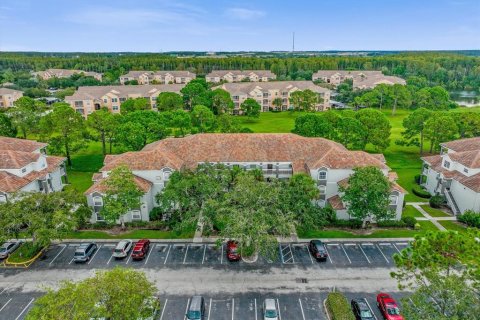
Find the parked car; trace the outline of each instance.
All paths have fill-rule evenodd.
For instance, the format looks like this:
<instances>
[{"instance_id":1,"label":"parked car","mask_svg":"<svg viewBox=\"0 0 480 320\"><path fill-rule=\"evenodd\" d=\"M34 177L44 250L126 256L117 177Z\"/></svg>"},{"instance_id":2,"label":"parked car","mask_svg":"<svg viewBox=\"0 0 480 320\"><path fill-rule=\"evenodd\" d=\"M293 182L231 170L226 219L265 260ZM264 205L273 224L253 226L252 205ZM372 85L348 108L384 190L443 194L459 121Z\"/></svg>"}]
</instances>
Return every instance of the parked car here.
<instances>
[{"instance_id":1,"label":"parked car","mask_svg":"<svg viewBox=\"0 0 480 320\"><path fill-rule=\"evenodd\" d=\"M375 320L373 313L368 304L364 298L360 298L356 299L351 299L351 304L352 310L357 320Z\"/></svg>"},{"instance_id":2,"label":"parked car","mask_svg":"<svg viewBox=\"0 0 480 320\"><path fill-rule=\"evenodd\" d=\"M400 315L400 311L396 302L389 294L385 293L379 293L377 296L377 305L381 312L385 320L404 320L404 317Z\"/></svg>"},{"instance_id":3,"label":"parked car","mask_svg":"<svg viewBox=\"0 0 480 320\"><path fill-rule=\"evenodd\" d=\"M193 296L190 300L189 304L187 308L186 317L187 320L203 320L205 316L205 307L204 298L201 296Z\"/></svg>"},{"instance_id":4,"label":"parked car","mask_svg":"<svg viewBox=\"0 0 480 320\"><path fill-rule=\"evenodd\" d=\"M150 246L150 240L146 239L142 239L135 243L132 254L132 259L136 260L140 260L144 258L145 258L148 253Z\"/></svg>"},{"instance_id":5,"label":"parked car","mask_svg":"<svg viewBox=\"0 0 480 320\"><path fill-rule=\"evenodd\" d=\"M239 261L241 257L241 256L238 251L238 244L237 242L233 240L229 240L228 242L227 240L226 253L227 259L230 261Z\"/></svg>"},{"instance_id":6,"label":"parked car","mask_svg":"<svg viewBox=\"0 0 480 320\"><path fill-rule=\"evenodd\" d=\"M275 299L266 298L264 302L263 307L263 319L266 320L278 320L278 312L276 303Z\"/></svg>"},{"instance_id":7,"label":"parked car","mask_svg":"<svg viewBox=\"0 0 480 320\"><path fill-rule=\"evenodd\" d=\"M113 257L118 259L127 257L129 253L132 248L132 240L121 240L117 245L113 253Z\"/></svg>"},{"instance_id":8,"label":"parked car","mask_svg":"<svg viewBox=\"0 0 480 320\"><path fill-rule=\"evenodd\" d=\"M311 254L318 261L326 261L328 257L328 253L325 245L322 241L318 240L311 240L308 247Z\"/></svg>"},{"instance_id":9,"label":"parked car","mask_svg":"<svg viewBox=\"0 0 480 320\"><path fill-rule=\"evenodd\" d=\"M0 247L0 259L5 259L17 249L21 244L21 242L19 241L9 241L5 243Z\"/></svg>"},{"instance_id":10,"label":"parked car","mask_svg":"<svg viewBox=\"0 0 480 320\"><path fill-rule=\"evenodd\" d=\"M83 243L76 249L74 254L74 258L73 258L76 263L81 262L85 262L90 260L94 253L97 249L97 244L93 242L88 242L90 243Z\"/></svg>"}]
</instances>

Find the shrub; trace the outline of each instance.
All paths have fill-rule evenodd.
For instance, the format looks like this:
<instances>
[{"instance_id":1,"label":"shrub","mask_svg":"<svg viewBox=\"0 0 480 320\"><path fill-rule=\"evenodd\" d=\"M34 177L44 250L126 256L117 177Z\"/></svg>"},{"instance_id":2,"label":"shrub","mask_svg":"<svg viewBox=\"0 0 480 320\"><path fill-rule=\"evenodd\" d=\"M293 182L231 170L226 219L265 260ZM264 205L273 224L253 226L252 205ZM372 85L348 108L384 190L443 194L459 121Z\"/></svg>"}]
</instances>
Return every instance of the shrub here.
<instances>
[{"instance_id":1,"label":"shrub","mask_svg":"<svg viewBox=\"0 0 480 320\"><path fill-rule=\"evenodd\" d=\"M132 222L127 222L126 221L125 226L135 228L143 228L149 226L149 222L147 221L130 221Z\"/></svg>"},{"instance_id":2,"label":"shrub","mask_svg":"<svg viewBox=\"0 0 480 320\"><path fill-rule=\"evenodd\" d=\"M416 195L422 198L426 198L427 199L431 197L431 196L427 191L423 189L419 186L418 185L414 185L412 188L412 192Z\"/></svg>"},{"instance_id":3,"label":"shrub","mask_svg":"<svg viewBox=\"0 0 480 320\"><path fill-rule=\"evenodd\" d=\"M435 208L439 208L445 203L445 199L443 196L439 195L434 195L436 196L432 196L429 200L430 207Z\"/></svg>"},{"instance_id":4,"label":"shrub","mask_svg":"<svg viewBox=\"0 0 480 320\"><path fill-rule=\"evenodd\" d=\"M407 217L402 217L402 221L404 222L407 227L411 228L415 228L415 225L417 222L415 218L416 217L412 217L406 216Z\"/></svg>"},{"instance_id":5,"label":"shrub","mask_svg":"<svg viewBox=\"0 0 480 320\"><path fill-rule=\"evenodd\" d=\"M463 213L463 214L458 216L457 219L457 220L466 224L469 226L473 227L480 228L480 213L477 213L471 210L468 210Z\"/></svg>"},{"instance_id":6,"label":"shrub","mask_svg":"<svg viewBox=\"0 0 480 320\"><path fill-rule=\"evenodd\" d=\"M160 207L154 207L150 212L149 216L150 220L150 221L154 221L163 220L164 214L165 214Z\"/></svg>"},{"instance_id":7,"label":"shrub","mask_svg":"<svg viewBox=\"0 0 480 320\"><path fill-rule=\"evenodd\" d=\"M405 222L401 220L400 221L394 220L386 220L382 221L378 221L377 224L378 227L383 227L400 228L404 228L407 226Z\"/></svg>"},{"instance_id":8,"label":"shrub","mask_svg":"<svg viewBox=\"0 0 480 320\"><path fill-rule=\"evenodd\" d=\"M354 229L360 229L362 226L362 221L360 220L355 219L345 220L339 219L332 222L332 226L339 227L346 227Z\"/></svg>"},{"instance_id":9,"label":"shrub","mask_svg":"<svg viewBox=\"0 0 480 320\"><path fill-rule=\"evenodd\" d=\"M336 292L332 292L327 295L326 306L328 310L332 320L354 320L355 318L348 301L346 297L342 293Z\"/></svg>"},{"instance_id":10,"label":"shrub","mask_svg":"<svg viewBox=\"0 0 480 320\"><path fill-rule=\"evenodd\" d=\"M421 175L419 174L417 175L415 175L414 180L416 184L420 184L421 180Z\"/></svg>"},{"instance_id":11,"label":"shrub","mask_svg":"<svg viewBox=\"0 0 480 320\"><path fill-rule=\"evenodd\" d=\"M10 255L8 259L9 262L16 262L16 263L28 261L37 255L43 247L38 243L33 244L32 242L27 242L22 244L19 248Z\"/></svg>"}]
</instances>

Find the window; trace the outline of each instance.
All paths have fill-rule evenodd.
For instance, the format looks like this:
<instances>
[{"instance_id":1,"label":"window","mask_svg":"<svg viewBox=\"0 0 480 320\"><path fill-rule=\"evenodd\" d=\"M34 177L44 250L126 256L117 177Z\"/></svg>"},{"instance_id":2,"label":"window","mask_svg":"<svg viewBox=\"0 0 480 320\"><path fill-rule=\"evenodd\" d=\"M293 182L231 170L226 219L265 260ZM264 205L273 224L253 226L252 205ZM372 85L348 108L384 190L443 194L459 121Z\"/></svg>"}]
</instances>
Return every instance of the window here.
<instances>
[{"instance_id":1,"label":"window","mask_svg":"<svg viewBox=\"0 0 480 320\"><path fill-rule=\"evenodd\" d=\"M257 165L253 164L250 164L250 169L256 169Z\"/></svg>"},{"instance_id":2,"label":"window","mask_svg":"<svg viewBox=\"0 0 480 320\"><path fill-rule=\"evenodd\" d=\"M463 169L464 173L468 173L470 171L466 168Z\"/></svg>"},{"instance_id":3,"label":"window","mask_svg":"<svg viewBox=\"0 0 480 320\"><path fill-rule=\"evenodd\" d=\"M268 170L272 170L273 168L273 164L267 164L267 168Z\"/></svg>"},{"instance_id":4,"label":"window","mask_svg":"<svg viewBox=\"0 0 480 320\"><path fill-rule=\"evenodd\" d=\"M119 110L119 107L117 106L112 106L112 110L117 111Z\"/></svg>"},{"instance_id":5,"label":"window","mask_svg":"<svg viewBox=\"0 0 480 320\"><path fill-rule=\"evenodd\" d=\"M141 214L140 210L133 210L131 214L132 216L132 220L141 220Z\"/></svg>"},{"instance_id":6,"label":"window","mask_svg":"<svg viewBox=\"0 0 480 320\"><path fill-rule=\"evenodd\" d=\"M112 98L112 102L118 102L118 99L116 98Z\"/></svg>"},{"instance_id":7,"label":"window","mask_svg":"<svg viewBox=\"0 0 480 320\"><path fill-rule=\"evenodd\" d=\"M103 100L105 104L106 103L109 101L106 99Z\"/></svg>"},{"instance_id":8,"label":"window","mask_svg":"<svg viewBox=\"0 0 480 320\"><path fill-rule=\"evenodd\" d=\"M96 216L96 221L105 221L103 217L104 216L101 216L97 211Z\"/></svg>"},{"instance_id":9,"label":"window","mask_svg":"<svg viewBox=\"0 0 480 320\"><path fill-rule=\"evenodd\" d=\"M321 171L319 171L318 178L320 180L326 180L327 178L327 171L323 170Z\"/></svg>"},{"instance_id":10,"label":"window","mask_svg":"<svg viewBox=\"0 0 480 320\"><path fill-rule=\"evenodd\" d=\"M390 203L390 205L397 205L398 200L398 196L394 195L392 195L389 197Z\"/></svg>"},{"instance_id":11,"label":"window","mask_svg":"<svg viewBox=\"0 0 480 320\"><path fill-rule=\"evenodd\" d=\"M126 98L121 98L119 99L121 103L122 102L126 101Z\"/></svg>"},{"instance_id":12,"label":"window","mask_svg":"<svg viewBox=\"0 0 480 320\"><path fill-rule=\"evenodd\" d=\"M326 186L319 186L319 190L321 195L324 195L326 192Z\"/></svg>"},{"instance_id":13,"label":"window","mask_svg":"<svg viewBox=\"0 0 480 320\"><path fill-rule=\"evenodd\" d=\"M450 169L450 162L446 160L444 162L444 167L448 169L449 167Z\"/></svg>"},{"instance_id":14,"label":"window","mask_svg":"<svg viewBox=\"0 0 480 320\"><path fill-rule=\"evenodd\" d=\"M93 197L93 200L94 206L103 206L103 201L102 197L98 196L94 196L96 197Z\"/></svg>"},{"instance_id":15,"label":"window","mask_svg":"<svg viewBox=\"0 0 480 320\"><path fill-rule=\"evenodd\" d=\"M171 175L171 171L167 170L166 172L165 170L163 174L164 180L169 180L169 178Z\"/></svg>"},{"instance_id":16,"label":"window","mask_svg":"<svg viewBox=\"0 0 480 320\"><path fill-rule=\"evenodd\" d=\"M26 168L22 168L21 172L24 173L26 172Z\"/></svg>"},{"instance_id":17,"label":"window","mask_svg":"<svg viewBox=\"0 0 480 320\"><path fill-rule=\"evenodd\" d=\"M7 202L7 198L6 195L2 194L0 194L0 203L4 203Z\"/></svg>"}]
</instances>

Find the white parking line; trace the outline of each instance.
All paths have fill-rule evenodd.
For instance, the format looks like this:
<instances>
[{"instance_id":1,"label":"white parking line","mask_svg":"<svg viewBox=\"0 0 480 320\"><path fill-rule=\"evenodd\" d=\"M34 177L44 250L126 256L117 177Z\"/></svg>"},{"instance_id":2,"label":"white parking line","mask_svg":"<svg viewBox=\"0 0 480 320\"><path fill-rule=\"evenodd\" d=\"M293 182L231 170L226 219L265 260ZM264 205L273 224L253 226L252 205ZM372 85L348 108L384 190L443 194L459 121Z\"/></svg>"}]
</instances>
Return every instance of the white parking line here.
<instances>
[{"instance_id":1,"label":"white parking line","mask_svg":"<svg viewBox=\"0 0 480 320\"><path fill-rule=\"evenodd\" d=\"M308 246L305 246L307 250L307 254L309 255L312 265L314 262L312 256L309 249L308 250Z\"/></svg>"},{"instance_id":2,"label":"white parking line","mask_svg":"<svg viewBox=\"0 0 480 320\"><path fill-rule=\"evenodd\" d=\"M221 260L221 264L223 264L223 254L224 248L223 250L224 247L222 243L222 245Z\"/></svg>"},{"instance_id":3,"label":"white parking line","mask_svg":"<svg viewBox=\"0 0 480 320\"><path fill-rule=\"evenodd\" d=\"M305 320L305 316L302 304L300 297L298 300L299 302L302 315L303 320Z\"/></svg>"},{"instance_id":4,"label":"white parking line","mask_svg":"<svg viewBox=\"0 0 480 320\"><path fill-rule=\"evenodd\" d=\"M49 264L50 266L57 258L67 247L67 245L63 245L63 247L60 251Z\"/></svg>"},{"instance_id":5,"label":"white parking line","mask_svg":"<svg viewBox=\"0 0 480 320\"><path fill-rule=\"evenodd\" d=\"M72 258L68 264L70 265L70 263L71 265L74 260L73 256Z\"/></svg>"},{"instance_id":6,"label":"white parking line","mask_svg":"<svg viewBox=\"0 0 480 320\"><path fill-rule=\"evenodd\" d=\"M133 247L130 252L130 254L126 262L127 265L131 259L133 252Z\"/></svg>"},{"instance_id":7,"label":"white parking line","mask_svg":"<svg viewBox=\"0 0 480 320\"><path fill-rule=\"evenodd\" d=\"M153 245L150 249L149 247L149 251L147 251L147 257L144 263L145 266L148 262L150 255L153 250Z\"/></svg>"},{"instance_id":8,"label":"white parking line","mask_svg":"<svg viewBox=\"0 0 480 320\"><path fill-rule=\"evenodd\" d=\"M377 245L377 247L380 252L385 259L388 264L389 262L389 261L385 255L380 248L381 247Z\"/></svg>"},{"instance_id":9,"label":"white parking line","mask_svg":"<svg viewBox=\"0 0 480 320\"><path fill-rule=\"evenodd\" d=\"M327 246L325 246L325 251L326 249L328 259L329 259L331 264L333 264L333 260L331 259L330 254L328 251Z\"/></svg>"},{"instance_id":10,"label":"white parking line","mask_svg":"<svg viewBox=\"0 0 480 320\"><path fill-rule=\"evenodd\" d=\"M22 311L15 319L16 320L20 319L20 318L25 312L32 303L33 303L34 299L33 297L30 301L25 307Z\"/></svg>"},{"instance_id":11,"label":"white parking line","mask_svg":"<svg viewBox=\"0 0 480 320\"><path fill-rule=\"evenodd\" d=\"M90 262L93 261L94 257L95 257L102 246L101 244L100 247L99 245L91 259L86 263L88 264L92 263Z\"/></svg>"},{"instance_id":12,"label":"white parking line","mask_svg":"<svg viewBox=\"0 0 480 320\"><path fill-rule=\"evenodd\" d=\"M164 319L163 318L164 313L166 308L166 306L168 302L168 298L166 298L165 301L165 303L162 309L161 316L160 315L160 320Z\"/></svg>"},{"instance_id":13,"label":"white parking line","mask_svg":"<svg viewBox=\"0 0 480 320\"><path fill-rule=\"evenodd\" d=\"M255 313L255 320L257 320L257 305L256 298L254 299Z\"/></svg>"},{"instance_id":14,"label":"white parking line","mask_svg":"<svg viewBox=\"0 0 480 320\"><path fill-rule=\"evenodd\" d=\"M277 301L278 315L279 320L281 320L282 316L281 318L281 312L278 298L275 300Z\"/></svg>"},{"instance_id":15,"label":"white parking line","mask_svg":"<svg viewBox=\"0 0 480 320\"><path fill-rule=\"evenodd\" d=\"M190 298L188 298L187 301L187 303L184 315L184 320L186 319L186 315L187 313L190 300Z\"/></svg>"},{"instance_id":16,"label":"white parking line","mask_svg":"<svg viewBox=\"0 0 480 320\"><path fill-rule=\"evenodd\" d=\"M72 247L78 247L81 245L79 244L70 244L67 246Z\"/></svg>"},{"instance_id":17,"label":"white parking line","mask_svg":"<svg viewBox=\"0 0 480 320\"><path fill-rule=\"evenodd\" d=\"M234 298L232 298L232 320L234 320L234 316L235 302Z\"/></svg>"},{"instance_id":18,"label":"white parking line","mask_svg":"<svg viewBox=\"0 0 480 320\"><path fill-rule=\"evenodd\" d=\"M10 303L13 298L10 298L2 307L1 309L0 307L0 312Z\"/></svg>"},{"instance_id":19,"label":"white parking line","mask_svg":"<svg viewBox=\"0 0 480 320\"><path fill-rule=\"evenodd\" d=\"M209 307L208 313L208 317L207 320L211 319L210 318L211 310L212 301L212 298L210 298Z\"/></svg>"},{"instance_id":20,"label":"white parking line","mask_svg":"<svg viewBox=\"0 0 480 320\"><path fill-rule=\"evenodd\" d=\"M358 246L367 260L370 265L371 263L371 262L365 253L363 249L361 244Z\"/></svg>"},{"instance_id":21,"label":"white parking line","mask_svg":"<svg viewBox=\"0 0 480 320\"><path fill-rule=\"evenodd\" d=\"M392 243L392 244L397 251L398 253L402 253L400 251L394 243Z\"/></svg>"},{"instance_id":22,"label":"white parking line","mask_svg":"<svg viewBox=\"0 0 480 320\"><path fill-rule=\"evenodd\" d=\"M204 245L204 249L202 261L202 264L204 264L206 251L207 245Z\"/></svg>"},{"instance_id":23,"label":"white parking line","mask_svg":"<svg viewBox=\"0 0 480 320\"><path fill-rule=\"evenodd\" d=\"M9 290L9 287L7 287L3 289L0 293L0 295L4 293L8 288Z\"/></svg>"},{"instance_id":24,"label":"white parking line","mask_svg":"<svg viewBox=\"0 0 480 320\"><path fill-rule=\"evenodd\" d=\"M373 315L376 320L377 320L377 318L374 312L373 311L373 310L367 300L368 299L364 299L368 306L372 312Z\"/></svg>"},{"instance_id":25,"label":"white parking line","mask_svg":"<svg viewBox=\"0 0 480 320\"><path fill-rule=\"evenodd\" d=\"M408 246L408 243L400 242L402 243L396 243L399 245Z\"/></svg>"},{"instance_id":26,"label":"white parking line","mask_svg":"<svg viewBox=\"0 0 480 320\"><path fill-rule=\"evenodd\" d=\"M351 261L347 253L346 252L346 251L343 245L340 244L340 245L348 260L351 265Z\"/></svg>"},{"instance_id":27,"label":"white parking line","mask_svg":"<svg viewBox=\"0 0 480 320\"><path fill-rule=\"evenodd\" d=\"M171 246L172 245L168 246L168 250L164 263L165 265L169 256Z\"/></svg>"},{"instance_id":28,"label":"white parking line","mask_svg":"<svg viewBox=\"0 0 480 320\"><path fill-rule=\"evenodd\" d=\"M354 243L345 243L344 246L356 246L356 244Z\"/></svg>"},{"instance_id":29,"label":"white parking line","mask_svg":"<svg viewBox=\"0 0 480 320\"><path fill-rule=\"evenodd\" d=\"M108 266L113 257L113 252L112 254L107 262L107 264Z\"/></svg>"},{"instance_id":30,"label":"white parking line","mask_svg":"<svg viewBox=\"0 0 480 320\"><path fill-rule=\"evenodd\" d=\"M190 245L186 245L186 248L184 257L183 264L185 264L188 252L189 246Z\"/></svg>"}]
</instances>

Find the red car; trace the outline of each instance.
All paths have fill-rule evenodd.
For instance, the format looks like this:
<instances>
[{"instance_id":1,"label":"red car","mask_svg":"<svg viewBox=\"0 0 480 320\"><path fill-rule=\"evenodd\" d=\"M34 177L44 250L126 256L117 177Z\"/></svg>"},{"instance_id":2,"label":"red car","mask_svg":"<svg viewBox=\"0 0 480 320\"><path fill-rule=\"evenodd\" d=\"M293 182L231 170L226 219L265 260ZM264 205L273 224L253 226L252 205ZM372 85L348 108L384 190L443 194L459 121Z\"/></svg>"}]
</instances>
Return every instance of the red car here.
<instances>
[{"instance_id":1,"label":"red car","mask_svg":"<svg viewBox=\"0 0 480 320\"><path fill-rule=\"evenodd\" d=\"M131 257L135 260L140 260L144 258L145 258L148 253L150 245L150 240L146 239L142 239L135 243Z\"/></svg>"},{"instance_id":2,"label":"red car","mask_svg":"<svg viewBox=\"0 0 480 320\"><path fill-rule=\"evenodd\" d=\"M236 241L230 240L228 242L227 240L226 255L228 260L231 261L238 261L240 260L241 256L238 252L238 244Z\"/></svg>"},{"instance_id":3,"label":"red car","mask_svg":"<svg viewBox=\"0 0 480 320\"><path fill-rule=\"evenodd\" d=\"M404 320L403 316L400 315L400 312L398 306L396 302L389 294L383 293L379 293L377 296L377 305L381 312L385 320Z\"/></svg>"}]
</instances>

